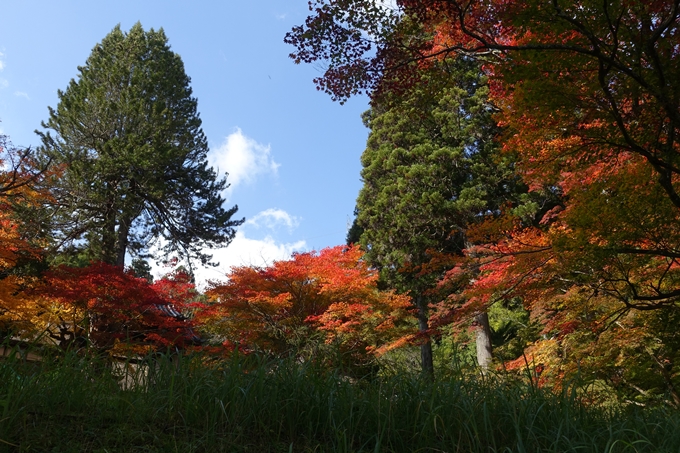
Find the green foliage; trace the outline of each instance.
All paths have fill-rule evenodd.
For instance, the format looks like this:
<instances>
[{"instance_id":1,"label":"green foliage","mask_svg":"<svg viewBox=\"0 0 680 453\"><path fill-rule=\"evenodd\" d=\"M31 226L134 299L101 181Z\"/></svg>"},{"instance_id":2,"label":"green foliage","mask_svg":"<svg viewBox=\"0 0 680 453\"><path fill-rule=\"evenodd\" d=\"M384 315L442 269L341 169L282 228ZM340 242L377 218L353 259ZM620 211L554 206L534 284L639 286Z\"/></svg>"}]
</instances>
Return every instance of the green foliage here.
<instances>
[{"instance_id":1,"label":"green foliage","mask_svg":"<svg viewBox=\"0 0 680 453\"><path fill-rule=\"evenodd\" d=\"M95 46L85 65L79 68L79 78L70 82L66 90L58 92L59 103L42 126L49 131L39 133L43 142L42 157L63 169L63 175L55 181L53 192L56 200L50 213L56 242L62 251L74 255L84 255L89 258L123 266L126 252L143 257L155 239L167 255L173 253L207 262L211 257L200 252L204 246L228 244L235 234L234 227L242 222L230 220L237 208L224 209L221 193L227 186L226 179L218 179L215 170L207 165L208 148L187 76L179 56L171 51L163 30L145 32L139 22L126 34L118 26Z\"/></svg>"},{"instance_id":2,"label":"green foliage","mask_svg":"<svg viewBox=\"0 0 680 453\"><path fill-rule=\"evenodd\" d=\"M382 97L364 117L364 122L372 130L362 159L364 184L357 201L357 226L363 229L360 242L366 251L366 261L380 269L385 283L404 292L409 291L419 311L420 329L427 330L428 293L446 269L427 268L433 258L444 254L460 256L467 245L466 233L469 225L500 211L501 206L522 190L509 157L501 156L494 139L499 130L491 119L494 109L488 101L489 89L478 64L470 59L461 58L446 67L446 72L436 65L422 71L419 81L404 92Z\"/></svg>"},{"instance_id":3,"label":"green foliage","mask_svg":"<svg viewBox=\"0 0 680 453\"><path fill-rule=\"evenodd\" d=\"M489 320L492 333L492 340L495 355L502 361L512 360L516 359L522 355L527 345L536 340L541 329L541 326L530 319L530 312L523 307L522 302L518 297L513 299L500 301L490 306L488 310Z\"/></svg>"},{"instance_id":4,"label":"green foliage","mask_svg":"<svg viewBox=\"0 0 680 453\"><path fill-rule=\"evenodd\" d=\"M385 105L377 105L365 115L365 121L371 130L366 150L362 157L364 187L359 194L357 224L364 228L362 240L369 262L382 268L385 277L399 287L404 265L418 266L429 262L432 253L460 253L465 246L465 232L468 225L488 214L498 213L501 205L511 199L519 191L517 177L512 174L512 161L499 155L494 139L498 131L492 119L493 109L488 100L488 88L476 62L461 57L452 65L444 78L433 69L424 73L419 84L400 97L384 100ZM412 282L402 282L404 289L414 289ZM431 285L431 281L422 285L425 289Z\"/></svg>"},{"instance_id":5,"label":"green foliage","mask_svg":"<svg viewBox=\"0 0 680 453\"><path fill-rule=\"evenodd\" d=\"M662 409L625 411L583 407L569 392L553 394L519 382L459 376L434 382L405 375L371 381L350 382L337 374L319 371L311 363L301 364L290 361L265 362L236 355L225 361L206 363L206 357L185 357L175 360L161 355L143 362L114 365L93 358L68 355L62 360L33 364L14 359L0 361L0 450L30 452L136 451L219 452L411 452L416 451L481 452L643 452L676 451L680 445L678 413ZM127 388L122 388L118 381L127 374Z\"/></svg>"},{"instance_id":6,"label":"green foliage","mask_svg":"<svg viewBox=\"0 0 680 453\"><path fill-rule=\"evenodd\" d=\"M630 312L618 317L603 329L583 332L578 330L565 336L561 342L564 353L561 358L563 368L570 378L579 378L584 385L594 385L600 388L600 399L614 400L643 405L669 404L677 408L680 403L678 388L680 384L680 371L677 365L680 360L680 335L677 326L680 321L680 309L673 306L648 312Z\"/></svg>"},{"instance_id":7,"label":"green foliage","mask_svg":"<svg viewBox=\"0 0 680 453\"><path fill-rule=\"evenodd\" d=\"M149 283L153 283L153 276L151 273L151 267L147 261L143 259L137 258L133 259L130 265L130 269L135 277L142 278L146 279Z\"/></svg>"}]
</instances>

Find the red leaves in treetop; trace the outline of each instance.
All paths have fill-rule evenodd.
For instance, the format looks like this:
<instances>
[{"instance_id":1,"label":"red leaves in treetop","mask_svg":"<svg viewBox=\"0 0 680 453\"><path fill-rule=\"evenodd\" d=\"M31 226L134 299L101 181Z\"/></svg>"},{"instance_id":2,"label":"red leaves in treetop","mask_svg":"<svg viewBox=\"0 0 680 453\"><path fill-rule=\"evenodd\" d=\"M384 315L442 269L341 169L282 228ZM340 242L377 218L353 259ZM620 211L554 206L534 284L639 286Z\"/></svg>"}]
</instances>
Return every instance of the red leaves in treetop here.
<instances>
[{"instance_id":1,"label":"red leaves in treetop","mask_svg":"<svg viewBox=\"0 0 680 453\"><path fill-rule=\"evenodd\" d=\"M61 326L69 327L74 331L80 330L90 343L99 348L108 349L119 343L124 343L155 348L180 347L195 339L190 322L180 314L184 297L192 292L193 285L187 282L161 280L152 286L146 279L136 277L118 267L100 263L96 263L84 268L74 268L60 265L45 276L42 294L55 300L62 305L78 313L76 326Z\"/></svg>"},{"instance_id":2,"label":"red leaves in treetop","mask_svg":"<svg viewBox=\"0 0 680 453\"><path fill-rule=\"evenodd\" d=\"M276 262L265 268L241 267L232 269L227 283L215 283L208 293L216 302L205 323L216 325L226 344L246 350L259 350L279 354L304 344L316 333L323 333L326 343L335 343L348 350L358 351L362 354L389 341L401 332L394 326L408 316L409 300L390 292L378 292L377 287L377 272L368 268L361 260L362 253L358 246L338 246L315 252L295 254L290 260Z\"/></svg>"},{"instance_id":3,"label":"red leaves in treetop","mask_svg":"<svg viewBox=\"0 0 680 453\"><path fill-rule=\"evenodd\" d=\"M195 309L204 305L197 301L199 294L193 282L190 274L181 268L164 276L160 279L151 284L151 288L160 296L169 301L174 305L175 309L181 312L188 310Z\"/></svg>"}]
</instances>

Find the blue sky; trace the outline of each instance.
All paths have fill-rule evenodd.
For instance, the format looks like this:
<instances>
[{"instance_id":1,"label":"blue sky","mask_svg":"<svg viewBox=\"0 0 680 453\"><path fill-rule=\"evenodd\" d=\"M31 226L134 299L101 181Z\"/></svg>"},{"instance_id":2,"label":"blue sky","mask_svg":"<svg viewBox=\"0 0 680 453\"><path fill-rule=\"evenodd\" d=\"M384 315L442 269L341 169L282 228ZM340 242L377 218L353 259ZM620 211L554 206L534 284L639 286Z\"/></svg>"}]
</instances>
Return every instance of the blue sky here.
<instances>
[{"instance_id":1,"label":"blue sky","mask_svg":"<svg viewBox=\"0 0 680 453\"><path fill-rule=\"evenodd\" d=\"M0 17L0 131L9 136L15 145L36 146L39 142L34 132L47 117L47 106L57 106L57 89L64 89L99 41L117 24L127 31L139 20L146 30L164 28L172 49L182 57L189 76L211 150L211 162L229 175L232 186L226 194L229 206L239 205L239 215L247 219L231 246L214 252L222 265L216 270L200 270L198 279L219 278L231 264L260 264L287 257L293 251L316 249L343 243L360 186L360 158L368 133L359 116L369 106L366 97L358 97L341 106L315 88L312 79L320 73L320 67L296 65L287 56L293 49L283 43L283 37L290 28L303 22L307 14L307 2L303 0L214 1L200 2L176 1L12 1L4 0Z\"/></svg>"}]
</instances>

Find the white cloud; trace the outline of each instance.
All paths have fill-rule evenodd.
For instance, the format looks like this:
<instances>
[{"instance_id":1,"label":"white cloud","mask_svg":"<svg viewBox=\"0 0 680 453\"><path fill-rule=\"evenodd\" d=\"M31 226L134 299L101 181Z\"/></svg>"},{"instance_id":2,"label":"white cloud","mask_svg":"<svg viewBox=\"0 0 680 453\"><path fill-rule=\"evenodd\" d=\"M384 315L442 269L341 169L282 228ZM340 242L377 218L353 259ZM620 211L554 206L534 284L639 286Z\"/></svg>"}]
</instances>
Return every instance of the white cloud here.
<instances>
[{"instance_id":1,"label":"white cloud","mask_svg":"<svg viewBox=\"0 0 680 453\"><path fill-rule=\"evenodd\" d=\"M276 13L275 16L277 20L284 20L287 16L289 14L285 13Z\"/></svg>"},{"instance_id":2,"label":"white cloud","mask_svg":"<svg viewBox=\"0 0 680 453\"><path fill-rule=\"evenodd\" d=\"M237 266L266 266L278 260L289 259L293 252L306 250L308 244L303 240L285 243L278 242L268 234L262 239L254 239L247 237L247 233L242 229L237 231L234 240L226 247L209 251L213 256L213 261L221 263L216 267L197 269L195 272L197 283L202 286L209 280L224 280L232 267ZM264 227L272 230L282 225L287 227L290 232L299 225L299 219L283 210L271 208L260 212L248 220L245 224L257 228Z\"/></svg>"},{"instance_id":3,"label":"white cloud","mask_svg":"<svg viewBox=\"0 0 680 453\"><path fill-rule=\"evenodd\" d=\"M398 10L399 7L396 0L376 0L375 3L380 6L384 8L389 9L394 11Z\"/></svg>"},{"instance_id":4,"label":"white cloud","mask_svg":"<svg viewBox=\"0 0 680 453\"><path fill-rule=\"evenodd\" d=\"M303 240L286 243L278 243L271 236L267 236L262 239L254 239L247 237L245 231L239 230L229 246L205 251L213 255L213 261L220 264L216 267L203 267L197 264L194 271L197 286L202 290L206 288L208 281L225 281L232 267L241 266L265 266L279 260L289 259L294 252L307 250L307 243ZM149 260L153 275L158 279L169 270L156 264L154 260Z\"/></svg>"},{"instance_id":5,"label":"white cloud","mask_svg":"<svg viewBox=\"0 0 680 453\"><path fill-rule=\"evenodd\" d=\"M287 227L290 232L299 225L299 220L297 217L289 215L285 210L271 208L257 214L245 222L246 225L251 225L257 228L264 227L272 230L277 228L278 226L283 225Z\"/></svg>"},{"instance_id":6,"label":"white cloud","mask_svg":"<svg viewBox=\"0 0 680 453\"><path fill-rule=\"evenodd\" d=\"M1 51L0 53L0 71L3 71L5 67L5 64L3 60L4 55Z\"/></svg>"},{"instance_id":7,"label":"white cloud","mask_svg":"<svg viewBox=\"0 0 680 453\"><path fill-rule=\"evenodd\" d=\"M6 79L0 78L0 89L3 89L8 87L9 85L9 81Z\"/></svg>"},{"instance_id":8,"label":"white cloud","mask_svg":"<svg viewBox=\"0 0 680 453\"><path fill-rule=\"evenodd\" d=\"M213 260L221 264L216 268L195 270L197 282L206 281L212 279L224 279L231 268L237 266L265 266L279 260L289 259L293 252L305 250L308 244L303 240L287 243L278 243L270 236L260 239L252 239L247 237L245 232L238 231L234 239L228 247L220 249L213 250Z\"/></svg>"},{"instance_id":9,"label":"white cloud","mask_svg":"<svg viewBox=\"0 0 680 453\"><path fill-rule=\"evenodd\" d=\"M267 174L276 175L280 164L276 163L271 156L271 148L261 144L243 134L241 130L237 128L235 132L229 135L219 147L210 151L208 156L210 164L222 173L227 172L228 176L227 180L231 185L229 191L244 183L253 183L259 176Z\"/></svg>"},{"instance_id":10,"label":"white cloud","mask_svg":"<svg viewBox=\"0 0 680 453\"><path fill-rule=\"evenodd\" d=\"M19 97L23 97L28 100L30 100L30 98L28 94L24 92L19 91L15 91L14 95Z\"/></svg>"},{"instance_id":11,"label":"white cloud","mask_svg":"<svg viewBox=\"0 0 680 453\"><path fill-rule=\"evenodd\" d=\"M226 280L226 276L234 266L266 266L278 260L289 259L294 252L307 250L307 243L303 240L288 242L277 242L270 234L260 239L254 239L248 236L244 229L239 229L230 244L226 247L201 250L205 253L213 255L212 261L220 264L216 267L203 267L195 262L194 274L200 290L205 288L209 280ZM257 214L244 224L257 228L264 227L272 230L279 226L286 226L291 232L299 223L299 219L280 209L268 209ZM159 278L168 272L167 268L157 265L154 260L149 260L154 278ZM162 239L155 249L150 250L152 255L159 255L158 251L162 246Z\"/></svg>"}]
</instances>

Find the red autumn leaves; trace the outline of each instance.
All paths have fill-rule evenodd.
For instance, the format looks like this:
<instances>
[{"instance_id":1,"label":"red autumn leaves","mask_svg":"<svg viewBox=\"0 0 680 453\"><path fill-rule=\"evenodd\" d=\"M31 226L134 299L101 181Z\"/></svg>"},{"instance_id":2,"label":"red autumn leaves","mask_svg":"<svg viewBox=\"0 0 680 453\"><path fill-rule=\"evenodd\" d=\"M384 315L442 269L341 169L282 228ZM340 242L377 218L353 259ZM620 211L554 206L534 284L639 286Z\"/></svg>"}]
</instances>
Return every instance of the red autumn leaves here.
<instances>
[{"instance_id":1,"label":"red autumn leaves","mask_svg":"<svg viewBox=\"0 0 680 453\"><path fill-rule=\"evenodd\" d=\"M317 252L295 254L291 260L278 261L267 267L240 267L232 269L226 282L213 282L205 295L200 295L185 272L179 271L170 274L152 284L118 267L99 263L82 268L60 266L48 272L33 294L53 304L51 326L53 337L65 341L61 346L88 345L111 351L132 350L137 352L175 348L198 347L201 331L205 338L217 338L226 351L259 352L276 356L287 355L312 344L332 345L352 359L367 362L378 348L386 346L411 331L408 297L377 289L377 272L368 268L361 260L362 253L358 247L337 246Z\"/></svg>"},{"instance_id":2,"label":"red autumn leaves","mask_svg":"<svg viewBox=\"0 0 680 453\"><path fill-rule=\"evenodd\" d=\"M258 350L274 354L281 354L294 348L303 347L313 337L320 337L324 344L334 344L342 351L362 356L388 344L409 331L409 323L404 322L409 316L409 299L390 291L379 291L377 287L378 274L361 261L362 253L358 247L335 246L316 253L295 254L291 260L279 261L263 268L239 267L232 270L226 283L215 283L207 293L214 302L207 312L208 323L213 323L226 344L244 350Z\"/></svg>"}]
</instances>

